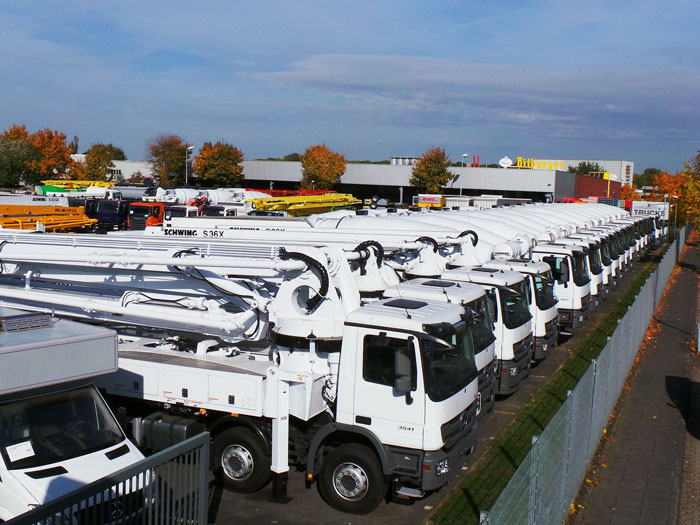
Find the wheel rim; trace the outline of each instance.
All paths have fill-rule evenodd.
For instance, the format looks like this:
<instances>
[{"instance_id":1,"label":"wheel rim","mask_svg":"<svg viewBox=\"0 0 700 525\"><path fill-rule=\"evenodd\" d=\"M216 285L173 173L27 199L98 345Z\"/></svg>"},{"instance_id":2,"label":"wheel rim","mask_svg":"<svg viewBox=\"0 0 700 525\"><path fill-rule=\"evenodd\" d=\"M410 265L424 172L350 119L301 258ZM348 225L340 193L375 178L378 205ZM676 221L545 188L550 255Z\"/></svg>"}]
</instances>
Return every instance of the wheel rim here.
<instances>
[{"instance_id":1,"label":"wheel rim","mask_svg":"<svg viewBox=\"0 0 700 525\"><path fill-rule=\"evenodd\" d=\"M254 467L254 462L251 453L244 447L240 445L230 445L224 450L221 456L221 464L224 471L229 478L239 481L247 480L252 475Z\"/></svg>"},{"instance_id":2,"label":"wheel rim","mask_svg":"<svg viewBox=\"0 0 700 525\"><path fill-rule=\"evenodd\" d=\"M366 472L357 463L343 463L336 467L333 473L333 485L336 492L339 496L346 500L355 501L362 499L367 493L369 488L369 482Z\"/></svg>"}]
</instances>

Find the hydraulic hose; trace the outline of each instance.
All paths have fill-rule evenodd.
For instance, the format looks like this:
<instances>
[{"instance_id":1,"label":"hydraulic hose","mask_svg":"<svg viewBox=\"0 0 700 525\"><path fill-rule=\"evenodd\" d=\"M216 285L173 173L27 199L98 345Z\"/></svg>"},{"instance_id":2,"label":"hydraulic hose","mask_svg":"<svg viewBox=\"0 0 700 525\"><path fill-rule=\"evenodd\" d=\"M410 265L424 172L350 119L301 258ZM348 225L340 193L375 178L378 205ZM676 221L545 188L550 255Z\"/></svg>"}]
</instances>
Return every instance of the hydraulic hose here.
<instances>
[{"instance_id":1,"label":"hydraulic hose","mask_svg":"<svg viewBox=\"0 0 700 525\"><path fill-rule=\"evenodd\" d=\"M360 253L361 257L359 260L360 271L361 275L366 275L366 263L371 253L369 248L375 248L375 252L377 261L377 266L381 267L384 255L384 248L379 242L372 240L368 240L359 244L353 251Z\"/></svg>"},{"instance_id":2,"label":"hydraulic hose","mask_svg":"<svg viewBox=\"0 0 700 525\"><path fill-rule=\"evenodd\" d=\"M476 246L478 242L478 236L476 232L472 230L465 230L458 235L458 237L463 237L468 235L472 236L472 246Z\"/></svg>"},{"instance_id":3,"label":"hydraulic hose","mask_svg":"<svg viewBox=\"0 0 700 525\"><path fill-rule=\"evenodd\" d=\"M329 278L325 267L317 260L306 254L298 252L288 252L285 248L281 248L279 254L280 259L285 260L295 259L303 262L309 267L316 270L319 273L321 281L321 286L317 293L312 297L307 300L306 305L307 313L315 309L318 304L324 299L328 292L329 286Z\"/></svg>"},{"instance_id":4,"label":"hydraulic hose","mask_svg":"<svg viewBox=\"0 0 700 525\"><path fill-rule=\"evenodd\" d=\"M437 252L438 250L438 244L436 240L430 237L426 236L423 236L416 239L416 242L424 242L430 244L433 248L433 252Z\"/></svg>"}]
</instances>

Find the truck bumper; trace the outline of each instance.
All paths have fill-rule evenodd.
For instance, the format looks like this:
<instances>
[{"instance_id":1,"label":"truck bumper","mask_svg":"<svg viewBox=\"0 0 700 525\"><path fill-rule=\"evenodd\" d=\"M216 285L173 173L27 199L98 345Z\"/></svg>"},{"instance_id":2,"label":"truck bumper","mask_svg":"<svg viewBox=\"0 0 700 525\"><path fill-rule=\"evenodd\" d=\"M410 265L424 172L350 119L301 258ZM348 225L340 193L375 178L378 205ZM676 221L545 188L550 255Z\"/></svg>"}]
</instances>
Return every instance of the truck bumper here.
<instances>
[{"instance_id":1,"label":"truck bumper","mask_svg":"<svg viewBox=\"0 0 700 525\"><path fill-rule=\"evenodd\" d=\"M449 449L444 448L436 451L429 451L425 452L423 462L423 475L421 479L421 490L425 492L435 490L445 485L448 481L449 476L447 474L451 471L461 468L464 458L471 453L476 442L477 427L476 423L469 427L459 441Z\"/></svg>"},{"instance_id":2,"label":"truck bumper","mask_svg":"<svg viewBox=\"0 0 700 525\"><path fill-rule=\"evenodd\" d=\"M588 302L584 308L577 310L568 309L559 311L559 321L560 325L575 328L580 327L589 317L591 309Z\"/></svg>"},{"instance_id":3,"label":"truck bumper","mask_svg":"<svg viewBox=\"0 0 700 525\"><path fill-rule=\"evenodd\" d=\"M498 387L497 394L504 395L510 394L518 390L520 383L529 376L530 355L529 353L517 360L499 361Z\"/></svg>"},{"instance_id":4,"label":"truck bumper","mask_svg":"<svg viewBox=\"0 0 700 525\"><path fill-rule=\"evenodd\" d=\"M547 356L556 345L558 338L558 323L554 322L552 328L547 330L547 332L545 336L535 338L534 359L536 361L540 361L547 357ZM553 320L557 322L557 319Z\"/></svg>"}]
</instances>

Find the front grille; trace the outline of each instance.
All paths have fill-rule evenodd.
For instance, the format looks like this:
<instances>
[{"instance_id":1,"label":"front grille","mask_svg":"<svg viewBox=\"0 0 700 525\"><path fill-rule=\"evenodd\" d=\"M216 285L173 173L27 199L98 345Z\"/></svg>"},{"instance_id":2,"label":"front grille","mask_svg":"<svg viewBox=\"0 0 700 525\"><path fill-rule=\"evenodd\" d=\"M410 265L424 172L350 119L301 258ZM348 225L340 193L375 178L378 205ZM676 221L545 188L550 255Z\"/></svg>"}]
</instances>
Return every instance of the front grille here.
<instances>
[{"instance_id":1,"label":"front grille","mask_svg":"<svg viewBox=\"0 0 700 525\"><path fill-rule=\"evenodd\" d=\"M555 318L546 323L545 324L545 332L546 334L550 334L557 330L556 329L556 328L558 324L558 320L555 316Z\"/></svg>"},{"instance_id":2,"label":"front grille","mask_svg":"<svg viewBox=\"0 0 700 525\"><path fill-rule=\"evenodd\" d=\"M138 216L130 216L130 229L135 230L144 230L146 227L147 218Z\"/></svg>"},{"instance_id":3,"label":"front grille","mask_svg":"<svg viewBox=\"0 0 700 525\"><path fill-rule=\"evenodd\" d=\"M531 352L532 344L532 333L526 337L513 345L514 360L516 362L525 357Z\"/></svg>"},{"instance_id":4,"label":"front grille","mask_svg":"<svg viewBox=\"0 0 700 525\"><path fill-rule=\"evenodd\" d=\"M466 410L456 416L451 420L445 423L441 427L441 434L444 444L444 448L449 451L462 437L465 433L466 430L473 426L476 412L476 404L472 403Z\"/></svg>"},{"instance_id":5,"label":"front grille","mask_svg":"<svg viewBox=\"0 0 700 525\"><path fill-rule=\"evenodd\" d=\"M495 375L495 359L489 363L479 372L478 377L478 385L480 390L486 388L491 380Z\"/></svg>"},{"instance_id":6,"label":"front grille","mask_svg":"<svg viewBox=\"0 0 700 525\"><path fill-rule=\"evenodd\" d=\"M137 518L142 515L146 501L146 495L142 489L127 494L119 495L113 495L105 501L101 501L80 509L74 515L76 522L82 525L136 523L141 521Z\"/></svg>"}]
</instances>

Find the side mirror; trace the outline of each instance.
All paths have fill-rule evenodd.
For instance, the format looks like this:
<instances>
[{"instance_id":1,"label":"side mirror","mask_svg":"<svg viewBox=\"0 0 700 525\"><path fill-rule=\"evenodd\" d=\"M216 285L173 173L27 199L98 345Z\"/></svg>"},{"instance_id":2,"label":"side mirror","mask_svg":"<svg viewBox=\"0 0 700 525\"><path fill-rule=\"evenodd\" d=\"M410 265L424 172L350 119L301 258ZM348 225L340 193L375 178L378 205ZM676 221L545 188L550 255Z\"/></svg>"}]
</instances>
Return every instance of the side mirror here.
<instances>
[{"instance_id":1,"label":"side mirror","mask_svg":"<svg viewBox=\"0 0 700 525\"><path fill-rule=\"evenodd\" d=\"M394 388L397 392L406 396L406 403L410 405L413 401L410 394L412 387L412 360L408 351L408 349L397 349L394 354L394 370L395 374L394 383Z\"/></svg>"},{"instance_id":2,"label":"side mirror","mask_svg":"<svg viewBox=\"0 0 700 525\"><path fill-rule=\"evenodd\" d=\"M568 283L569 279L569 266L567 261L562 261L559 269L560 273L559 280L558 278L559 283L564 284Z\"/></svg>"}]
</instances>

